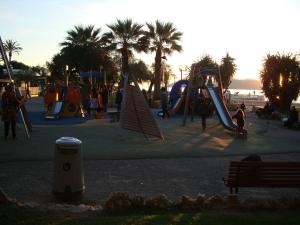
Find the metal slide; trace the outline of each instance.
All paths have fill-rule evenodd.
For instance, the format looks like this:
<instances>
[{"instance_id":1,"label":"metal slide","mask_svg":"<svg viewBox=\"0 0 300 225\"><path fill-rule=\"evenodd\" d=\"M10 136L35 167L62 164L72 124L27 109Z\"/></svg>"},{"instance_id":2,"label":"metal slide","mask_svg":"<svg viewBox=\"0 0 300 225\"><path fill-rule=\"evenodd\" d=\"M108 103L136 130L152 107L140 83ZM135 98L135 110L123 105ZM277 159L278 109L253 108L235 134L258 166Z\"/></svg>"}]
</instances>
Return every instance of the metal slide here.
<instances>
[{"instance_id":1,"label":"metal slide","mask_svg":"<svg viewBox=\"0 0 300 225\"><path fill-rule=\"evenodd\" d=\"M218 88L217 87L207 86L207 89L210 96L214 104L218 114L220 121L225 128L232 131L236 130L236 126L233 122L231 117L223 101L220 97L218 92Z\"/></svg>"},{"instance_id":2,"label":"metal slide","mask_svg":"<svg viewBox=\"0 0 300 225\"><path fill-rule=\"evenodd\" d=\"M170 115L172 115L176 113L180 108L182 104L184 101L185 97L183 96L179 98L178 98L176 102L172 108L168 111Z\"/></svg>"}]
</instances>

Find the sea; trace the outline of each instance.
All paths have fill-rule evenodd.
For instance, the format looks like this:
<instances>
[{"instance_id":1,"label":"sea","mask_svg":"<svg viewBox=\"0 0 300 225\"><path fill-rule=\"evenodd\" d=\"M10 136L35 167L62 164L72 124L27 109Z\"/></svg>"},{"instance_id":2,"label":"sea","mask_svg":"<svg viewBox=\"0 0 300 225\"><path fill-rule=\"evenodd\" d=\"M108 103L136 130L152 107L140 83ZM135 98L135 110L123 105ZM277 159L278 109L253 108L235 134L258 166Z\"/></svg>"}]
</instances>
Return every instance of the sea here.
<instances>
[{"instance_id":1,"label":"sea","mask_svg":"<svg viewBox=\"0 0 300 225\"><path fill-rule=\"evenodd\" d=\"M242 96L248 95L249 97L254 96L264 96L264 94L262 90L254 89L256 90L246 89L228 89L232 95L244 95ZM300 94L297 99L298 100L293 101L293 103L300 104ZM267 101L267 99L265 96L265 100Z\"/></svg>"},{"instance_id":2,"label":"sea","mask_svg":"<svg viewBox=\"0 0 300 225\"><path fill-rule=\"evenodd\" d=\"M264 94L262 90L260 89L228 89L232 95L236 94L237 95L241 95L243 96L248 95L249 97L258 96L264 96ZM141 88L143 88L147 90L148 88L149 83L146 82L141 85ZM298 100L293 101L293 103L300 104L300 94L297 99ZM168 91L171 91L173 84L171 84L167 87ZM267 99L265 96L265 101L267 101Z\"/></svg>"}]
</instances>

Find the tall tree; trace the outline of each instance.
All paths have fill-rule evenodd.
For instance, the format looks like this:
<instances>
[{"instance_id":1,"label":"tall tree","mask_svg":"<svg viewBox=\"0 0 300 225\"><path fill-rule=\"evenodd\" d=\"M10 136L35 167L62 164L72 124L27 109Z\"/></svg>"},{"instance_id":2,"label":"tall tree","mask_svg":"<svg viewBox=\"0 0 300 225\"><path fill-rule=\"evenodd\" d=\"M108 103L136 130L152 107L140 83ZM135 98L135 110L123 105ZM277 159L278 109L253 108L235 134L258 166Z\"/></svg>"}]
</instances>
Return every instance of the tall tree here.
<instances>
[{"instance_id":1,"label":"tall tree","mask_svg":"<svg viewBox=\"0 0 300 225\"><path fill-rule=\"evenodd\" d=\"M85 46L87 46L91 44L97 45L100 41L100 37L99 36L101 30L100 28L94 29L96 28L92 25L89 25L85 27L81 25L77 26L75 26L75 29L67 31L68 36L66 37L66 41L62 42L60 45L64 47Z\"/></svg>"},{"instance_id":2,"label":"tall tree","mask_svg":"<svg viewBox=\"0 0 300 225\"><path fill-rule=\"evenodd\" d=\"M178 43L181 39L183 33L178 31L171 22L164 23L157 20L154 24L146 23L148 30L146 33L146 37L148 38L149 42L149 49L151 52L155 52L155 71L154 90L154 94L153 98L156 100L160 98L160 93L162 62L162 57L171 54L175 51L182 52L182 46Z\"/></svg>"},{"instance_id":3,"label":"tall tree","mask_svg":"<svg viewBox=\"0 0 300 225\"><path fill-rule=\"evenodd\" d=\"M296 100L299 94L300 88L300 84L299 67L300 63L296 55L290 54L279 54L273 55L268 54L266 58L264 59L263 68L260 73L260 77L262 81L263 86L262 88L267 98L273 103L275 107L282 111L288 111L290 108L292 100Z\"/></svg>"},{"instance_id":4,"label":"tall tree","mask_svg":"<svg viewBox=\"0 0 300 225\"><path fill-rule=\"evenodd\" d=\"M104 34L101 40L107 43L107 45L110 49L115 50L121 54L122 73L129 73L129 59L133 57L133 51L141 52L142 51L146 51L146 47L147 45L146 40L143 36L144 31L142 29L143 25L134 22L130 19L121 20L117 19L117 22L113 24L107 25L112 31ZM120 82L122 83L123 78Z\"/></svg>"},{"instance_id":5,"label":"tall tree","mask_svg":"<svg viewBox=\"0 0 300 225\"><path fill-rule=\"evenodd\" d=\"M210 74L213 75L217 73L218 73L218 64L213 60L211 56L207 54L208 55L205 55L197 62L193 64L192 63L191 70L196 74L198 74L200 70L206 69L207 70L213 71L214 74ZM204 81L206 81L207 77L206 73L203 77Z\"/></svg>"},{"instance_id":6,"label":"tall tree","mask_svg":"<svg viewBox=\"0 0 300 225\"><path fill-rule=\"evenodd\" d=\"M220 68L220 72L222 85L223 89L227 90L236 71L237 67L234 61L236 60L230 56L228 52L225 57L222 58Z\"/></svg>"},{"instance_id":7,"label":"tall tree","mask_svg":"<svg viewBox=\"0 0 300 225\"><path fill-rule=\"evenodd\" d=\"M11 60L13 53L18 53L23 49L16 41L10 40L6 40L4 44L4 47L7 52L8 52L9 56L9 62L11 62Z\"/></svg>"},{"instance_id":8,"label":"tall tree","mask_svg":"<svg viewBox=\"0 0 300 225\"><path fill-rule=\"evenodd\" d=\"M99 28L96 29L93 25L89 25L85 27L80 25L81 26L75 26L74 29L67 31L67 36L65 41L60 44L62 47L61 54L65 55L67 60L67 64L74 68L78 70L99 70L100 64L103 60L104 56L108 53L104 51L103 44L101 41L100 34L101 29Z\"/></svg>"},{"instance_id":9,"label":"tall tree","mask_svg":"<svg viewBox=\"0 0 300 225\"><path fill-rule=\"evenodd\" d=\"M113 77L117 74L116 67L109 53L101 39L100 33L101 29L100 28L96 28L92 25L84 26L76 26L71 30L67 31L67 35L64 42L60 43L62 47L61 51L53 57L51 62L48 63L48 67L54 80L57 79L63 79L64 75L65 65L69 65L70 70L69 71L70 79L72 79L81 71L88 71L92 70L97 71L102 70L106 72L107 81L112 81L115 79Z\"/></svg>"},{"instance_id":10,"label":"tall tree","mask_svg":"<svg viewBox=\"0 0 300 225\"><path fill-rule=\"evenodd\" d=\"M142 83L143 82L149 82L151 80L152 76L152 72L151 72L143 61L139 60L140 61L134 62L129 64L130 73L134 75L138 82Z\"/></svg>"}]
</instances>

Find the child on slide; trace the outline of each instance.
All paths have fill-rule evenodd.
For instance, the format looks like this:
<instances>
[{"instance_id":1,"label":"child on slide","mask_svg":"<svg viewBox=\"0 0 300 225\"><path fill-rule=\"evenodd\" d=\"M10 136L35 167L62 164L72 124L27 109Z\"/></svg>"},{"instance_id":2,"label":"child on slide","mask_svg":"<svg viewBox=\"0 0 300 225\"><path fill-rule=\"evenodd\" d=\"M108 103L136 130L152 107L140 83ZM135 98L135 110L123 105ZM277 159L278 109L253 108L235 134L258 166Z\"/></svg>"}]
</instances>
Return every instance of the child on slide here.
<instances>
[{"instance_id":1,"label":"child on slide","mask_svg":"<svg viewBox=\"0 0 300 225\"><path fill-rule=\"evenodd\" d=\"M238 109L237 113L231 117L233 118L231 119L236 119L237 123L237 133L240 134L247 135L247 131L248 130L244 129L245 120L244 119L244 113L242 109Z\"/></svg>"}]
</instances>

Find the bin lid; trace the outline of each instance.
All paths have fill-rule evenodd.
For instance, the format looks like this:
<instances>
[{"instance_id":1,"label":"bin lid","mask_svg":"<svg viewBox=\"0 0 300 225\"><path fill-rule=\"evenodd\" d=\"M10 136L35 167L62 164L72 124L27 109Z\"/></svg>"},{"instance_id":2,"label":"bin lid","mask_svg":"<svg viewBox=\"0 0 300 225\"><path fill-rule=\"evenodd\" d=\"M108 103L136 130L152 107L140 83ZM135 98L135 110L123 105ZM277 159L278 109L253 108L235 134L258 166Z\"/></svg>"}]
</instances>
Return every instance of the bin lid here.
<instances>
[{"instance_id":1,"label":"bin lid","mask_svg":"<svg viewBox=\"0 0 300 225\"><path fill-rule=\"evenodd\" d=\"M81 145L82 143L82 141L76 138L72 137L59 137L61 138L57 139L55 143L57 144L66 145Z\"/></svg>"}]
</instances>

